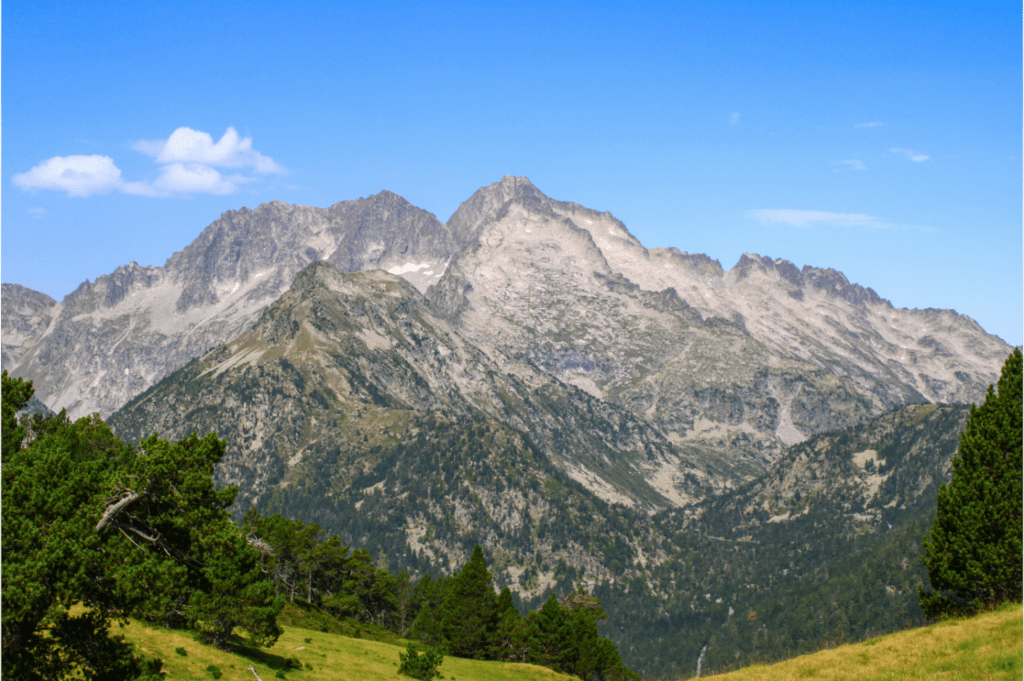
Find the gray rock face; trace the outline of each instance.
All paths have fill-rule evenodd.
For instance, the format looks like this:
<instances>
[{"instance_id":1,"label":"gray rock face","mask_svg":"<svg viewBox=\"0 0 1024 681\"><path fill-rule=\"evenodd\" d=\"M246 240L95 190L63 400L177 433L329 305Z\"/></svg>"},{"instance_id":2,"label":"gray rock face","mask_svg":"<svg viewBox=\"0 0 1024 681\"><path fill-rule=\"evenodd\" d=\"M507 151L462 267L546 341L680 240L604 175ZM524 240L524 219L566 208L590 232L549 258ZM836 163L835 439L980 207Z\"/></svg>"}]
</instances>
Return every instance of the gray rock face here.
<instances>
[{"instance_id":1,"label":"gray rock face","mask_svg":"<svg viewBox=\"0 0 1024 681\"><path fill-rule=\"evenodd\" d=\"M47 295L16 284L2 284L2 299L0 313L2 340L2 369L10 369L31 346L35 344L48 328L54 317L56 301Z\"/></svg>"},{"instance_id":2,"label":"gray rock face","mask_svg":"<svg viewBox=\"0 0 1024 681\"><path fill-rule=\"evenodd\" d=\"M453 215L448 225L470 242L451 262L443 278L427 292L437 308L475 340L493 339L504 353L527 358L563 380L653 421L674 443L696 447L742 479L762 470L787 446L820 432L843 427L908 403L980 401L1012 348L968 318L951 311L896 309L873 291L850 283L840 272L809 267L800 270L787 261L745 254L729 272L707 257L668 249L645 249L613 215L549 199L524 178L508 178L480 190Z\"/></svg>"},{"instance_id":3,"label":"gray rock face","mask_svg":"<svg viewBox=\"0 0 1024 681\"><path fill-rule=\"evenodd\" d=\"M35 383L36 395L52 409L66 408L72 419L95 411L107 417L134 396L195 357L243 332L255 322L262 310L286 291L297 272L312 261L324 260L346 270L394 269L423 289L437 279L459 243L437 218L389 192L320 209L276 202L225 213L184 250L174 254L163 267L127 265L92 282L86 281L59 304L21 287L3 286L4 368Z\"/></svg>"},{"instance_id":4,"label":"gray rock face","mask_svg":"<svg viewBox=\"0 0 1024 681\"><path fill-rule=\"evenodd\" d=\"M916 403L980 401L1011 347L953 311L896 309L870 289L849 282L841 273L747 254L730 271L705 256L645 247L612 215L546 197L525 178L505 177L465 201L446 224L389 192L320 209L277 202L226 213L160 268L130 264L81 286L59 303L19 287L3 288L4 367L35 383L38 397L51 409L67 408L72 418L95 411L105 416L192 359L244 333L308 263L324 260L342 271L388 270L427 294L433 310L467 341L529 386L539 374L569 385L653 428L687 461L703 461L716 485L733 486L762 472L789 446L817 433L861 422L890 409ZM685 504L690 497L673 459L654 457L662 463L646 468L647 484L672 503ZM577 472L578 481L601 491L607 501L622 501L620 494Z\"/></svg>"},{"instance_id":5,"label":"gray rock face","mask_svg":"<svg viewBox=\"0 0 1024 681\"><path fill-rule=\"evenodd\" d=\"M476 346L431 311L428 302L409 282L383 271L344 274L325 263L313 263L297 276L290 290L269 307L251 330L193 362L132 401L110 419L117 431L135 441L156 430L173 439L211 430L230 440L229 453L220 468L221 483L241 485L242 499L257 499L279 480L275 476L300 463L308 452L346 448L353 429L385 440L409 438L408 428L394 432L380 425L430 417L459 422L484 419L525 435L556 465L602 491L602 496L652 511L705 497L712 488L707 468L679 454L660 432L624 408L608 404L552 378L529 363L518 363L486 346ZM648 479L665 468L675 473L676 484L654 485Z\"/></svg>"}]
</instances>

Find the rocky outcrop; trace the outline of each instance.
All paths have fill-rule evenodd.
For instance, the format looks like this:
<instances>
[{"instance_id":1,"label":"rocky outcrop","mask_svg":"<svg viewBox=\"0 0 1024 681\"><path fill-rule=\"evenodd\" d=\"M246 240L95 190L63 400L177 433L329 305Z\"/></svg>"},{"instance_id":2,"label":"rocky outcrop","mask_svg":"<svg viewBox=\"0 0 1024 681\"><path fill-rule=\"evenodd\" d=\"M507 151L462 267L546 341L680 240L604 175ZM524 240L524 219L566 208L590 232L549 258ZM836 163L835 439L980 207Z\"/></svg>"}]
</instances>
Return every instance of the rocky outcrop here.
<instances>
[{"instance_id":1,"label":"rocky outcrop","mask_svg":"<svg viewBox=\"0 0 1024 681\"><path fill-rule=\"evenodd\" d=\"M983 331L972 319L951 311L896 309L874 291L849 282L843 273L747 254L729 271L711 259L670 249L645 249L613 215L546 198L525 178L508 177L477 192L448 222L468 243L427 295L476 342L490 339L509 355L527 357L562 380L652 420L675 443L696 448L742 479L762 470L787 446L816 433L843 427L910 403L979 401L997 374L1011 347Z\"/></svg>"},{"instance_id":2,"label":"rocky outcrop","mask_svg":"<svg viewBox=\"0 0 1024 681\"><path fill-rule=\"evenodd\" d=\"M172 371L250 328L265 308L287 291L297 273L312 262L324 261L343 271L385 270L402 277L430 298L432 310L473 344L513 367L511 373L525 381L527 364L655 428L681 452L707 462L723 485L734 485L764 471L787 446L817 433L864 421L887 410L910 404L979 401L1011 348L954 311L897 309L870 289L849 282L842 273L749 254L727 271L710 258L673 249L646 249L612 214L549 198L525 178L507 177L473 194L445 224L390 192L321 209L276 202L227 212L161 267L126 265L81 286L59 303L20 288L4 286L4 367L34 382L39 398L52 409L66 408L73 417L96 411L106 416Z\"/></svg>"},{"instance_id":3,"label":"rocky outcrop","mask_svg":"<svg viewBox=\"0 0 1024 681\"><path fill-rule=\"evenodd\" d=\"M298 271L313 261L324 260L346 270L396 269L423 290L437 279L460 244L437 218L387 191L368 198L345 202L323 209L272 202L251 210L228 211L161 267L143 267L133 262L93 281L87 281L58 304L20 287L3 286L4 368L35 383L36 395L51 409L66 408L72 418L95 412L107 417L134 396L194 358L243 332L255 322L262 310L286 291Z\"/></svg>"}]
</instances>

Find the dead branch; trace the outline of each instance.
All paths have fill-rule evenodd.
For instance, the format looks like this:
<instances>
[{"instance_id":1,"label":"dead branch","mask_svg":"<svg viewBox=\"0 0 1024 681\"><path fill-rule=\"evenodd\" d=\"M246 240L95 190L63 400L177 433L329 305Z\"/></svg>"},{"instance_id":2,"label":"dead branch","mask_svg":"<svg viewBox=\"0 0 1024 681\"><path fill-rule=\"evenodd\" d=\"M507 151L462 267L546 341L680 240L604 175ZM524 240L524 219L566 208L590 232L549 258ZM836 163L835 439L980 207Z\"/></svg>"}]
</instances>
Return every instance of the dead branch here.
<instances>
[{"instance_id":1,"label":"dead branch","mask_svg":"<svg viewBox=\"0 0 1024 681\"><path fill-rule=\"evenodd\" d=\"M119 512L132 503L138 500L141 496L138 492L131 491L128 495L106 509L96 527L96 531L99 532L103 530Z\"/></svg>"}]
</instances>

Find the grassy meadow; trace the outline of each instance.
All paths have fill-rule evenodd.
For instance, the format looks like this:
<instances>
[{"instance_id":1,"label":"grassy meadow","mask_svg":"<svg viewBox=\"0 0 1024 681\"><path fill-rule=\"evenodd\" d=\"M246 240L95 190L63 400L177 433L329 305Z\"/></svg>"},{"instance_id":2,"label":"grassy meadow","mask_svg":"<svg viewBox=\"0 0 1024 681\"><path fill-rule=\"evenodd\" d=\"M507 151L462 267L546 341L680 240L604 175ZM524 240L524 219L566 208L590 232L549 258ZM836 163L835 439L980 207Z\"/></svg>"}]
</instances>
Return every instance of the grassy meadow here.
<instances>
[{"instance_id":1,"label":"grassy meadow","mask_svg":"<svg viewBox=\"0 0 1024 681\"><path fill-rule=\"evenodd\" d=\"M944 680L957 681L1021 679L1024 632L1021 604L1008 604L972 618L949 620L925 627L899 632L853 644L843 645L769 665L757 664L727 673L701 676L723 681L795 681L799 680L916 681ZM115 624L112 633L121 633L143 653L162 658L168 680L215 680L210 665L219 668L223 681L255 680L250 664L262 681L276 681L283 678L295 681L347 681L408 680L397 673L400 656L408 642L379 627L331 618L312 609L290 606L282 614L283 634L273 648L243 648L232 654L197 642L193 632L172 630L132 622L119 630ZM446 657L440 669L445 681L563 681L573 678L536 665L478 661ZM294 625L305 617L316 630ZM180 647L186 654L175 652Z\"/></svg>"},{"instance_id":2,"label":"grassy meadow","mask_svg":"<svg viewBox=\"0 0 1024 681\"><path fill-rule=\"evenodd\" d=\"M973 681L1011 679L1018 681L1024 676L1022 665L1024 631L1021 605L1010 603L972 618L952 619L925 627L902 631L857 643L835 647L770 665L757 664L727 673L701 677L725 681L792 681L810 679L823 681L840 680L875 681L928 681L932 680Z\"/></svg>"},{"instance_id":3,"label":"grassy meadow","mask_svg":"<svg viewBox=\"0 0 1024 681\"><path fill-rule=\"evenodd\" d=\"M277 681L282 678L292 681L365 681L392 680L409 681L409 677L398 675L399 653L404 653L407 642L382 629L364 624L352 632L334 633L283 625L284 633L272 648L245 648L229 653L198 642L193 632L186 630L170 630L133 621L121 629L114 625L111 633L124 635L140 652L163 659L167 680L213 681L215 677L208 667L219 667L221 681L256 681L251 666L262 681ZM536 665L478 661L446 657L439 669L446 681L567 681L573 678ZM296 614L293 608L281 621L294 621ZM352 624L337 620L337 627L344 629ZM297 660L297 668L289 663L290 658ZM187 655L175 652L181 647ZM362 637L385 638L380 641ZM305 615L313 619L317 613Z\"/></svg>"}]
</instances>

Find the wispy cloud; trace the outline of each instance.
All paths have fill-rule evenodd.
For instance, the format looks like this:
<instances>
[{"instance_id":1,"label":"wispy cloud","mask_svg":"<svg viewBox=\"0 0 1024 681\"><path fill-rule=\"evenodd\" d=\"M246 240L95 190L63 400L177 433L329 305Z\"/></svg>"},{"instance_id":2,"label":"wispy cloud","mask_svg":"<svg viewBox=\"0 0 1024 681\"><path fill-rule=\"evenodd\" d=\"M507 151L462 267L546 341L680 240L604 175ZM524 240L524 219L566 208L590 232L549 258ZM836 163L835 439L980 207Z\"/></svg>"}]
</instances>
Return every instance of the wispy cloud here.
<instances>
[{"instance_id":1,"label":"wispy cloud","mask_svg":"<svg viewBox=\"0 0 1024 681\"><path fill-rule=\"evenodd\" d=\"M734 112L729 115L729 121L730 125L736 125L739 121L741 115L737 112Z\"/></svg>"},{"instance_id":2,"label":"wispy cloud","mask_svg":"<svg viewBox=\"0 0 1024 681\"><path fill-rule=\"evenodd\" d=\"M151 182L125 180L111 157L97 154L91 155L58 156L44 161L27 172L13 175L13 183L24 190L43 190L65 191L69 197L82 197L113 192L136 195L163 197L198 193L231 194L241 184L255 180L236 172L226 177L215 168L250 168L258 174L281 173L286 170L270 158L252 150L252 138L241 138L231 126L216 144L209 134L182 126L174 131L167 140L139 141L132 144L132 148L152 156L160 166L158 178Z\"/></svg>"},{"instance_id":3,"label":"wispy cloud","mask_svg":"<svg viewBox=\"0 0 1024 681\"><path fill-rule=\"evenodd\" d=\"M747 216L756 220L765 225L786 224L801 228L826 227L862 228L874 229L891 227L877 217L863 214L786 209L756 209L747 212Z\"/></svg>"},{"instance_id":4,"label":"wispy cloud","mask_svg":"<svg viewBox=\"0 0 1024 681\"><path fill-rule=\"evenodd\" d=\"M882 127L887 125L885 122L874 121L870 122L860 123L853 126L856 128L871 128Z\"/></svg>"},{"instance_id":5,"label":"wispy cloud","mask_svg":"<svg viewBox=\"0 0 1024 681\"><path fill-rule=\"evenodd\" d=\"M871 215L855 213L838 213L822 211L787 209L757 209L748 211L745 216L757 221L766 226L785 225L806 229L825 228L840 228L869 230L890 229L913 230L927 232L939 231L930 227L892 223Z\"/></svg>"},{"instance_id":6,"label":"wispy cloud","mask_svg":"<svg viewBox=\"0 0 1024 681\"><path fill-rule=\"evenodd\" d=\"M888 151L891 153L903 155L908 160L917 163L926 161L930 159L930 156L924 153L905 148L892 148Z\"/></svg>"},{"instance_id":7,"label":"wispy cloud","mask_svg":"<svg viewBox=\"0 0 1024 681\"><path fill-rule=\"evenodd\" d=\"M31 218L36 219L44 219L47 213L45 209L40 207L33 207L28 209L28 213Z\"/></svg>"},{"instance_id":8,"label":"wispy cloud","mask_svg":"<svg viewBox=\"0 0 1024 681\"><path fill-rule=\"evenodd\" d=\"M858 159L849 159L845 160L841 160L838 162L847 166L852 170L859 171L863 171L868 169L868 166L862 161Z\"/></svg>"}]
</instances>

